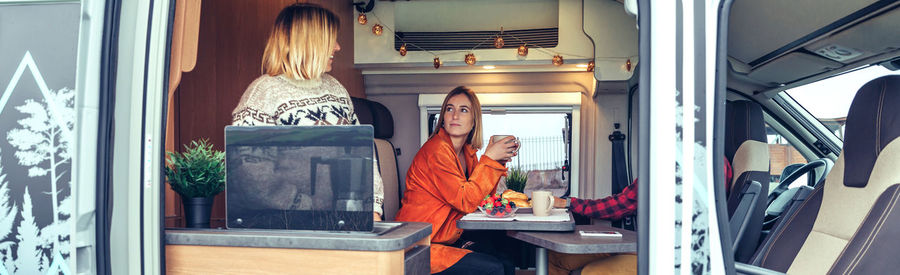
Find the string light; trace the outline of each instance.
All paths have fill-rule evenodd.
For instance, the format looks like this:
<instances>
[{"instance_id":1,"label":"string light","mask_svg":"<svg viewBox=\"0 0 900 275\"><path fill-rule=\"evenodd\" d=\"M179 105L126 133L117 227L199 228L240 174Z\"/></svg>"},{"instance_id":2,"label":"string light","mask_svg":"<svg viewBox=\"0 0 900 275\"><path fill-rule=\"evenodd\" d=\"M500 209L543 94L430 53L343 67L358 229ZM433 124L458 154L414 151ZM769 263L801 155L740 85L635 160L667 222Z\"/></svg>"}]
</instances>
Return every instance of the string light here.
<instances>
[{"instance_id":1,"label":"string light","mask_svg":"<svg viewBox=\"0 0 900 275\"><path fill-rule=\"evenodd\" d=\"M476 59L474 53L469 53L465 55L465 63L469 65L475 65L476 63Z\"/></svg>"},{"instance_id":2,"label":"string light","mask_svg":"<svg viewBox=\"0 0 900 275\"><path fill-rule=\"evenodd\" d=\"M519 46L517 50L517 54L520 56L527 56L528 54L528 49L526 45L524 44L520 46Z\"/></svg>"},{"instance_id":3,"label":"string light","mask_svg":"<svg viewBox=\"0 0 900 275\"><path fill-rule=\"evenodd\" d=\"M439 54L425 49L413 43L409 43L403 40L398 34L388 27L376 23L372 28L373 34L381 36L385 28L394 35L394 37L402 42L399 52L401 56L405 56L408 52L408 46L414 47L421 51L433 54L434 58L433 64L436 70L442 65ZM500 34L493 38L489 37L469 50L464 50L447 52L443 52L441 55L453 54L461 52L469 52L465 55L464 60L467 65L475 65L477 61L476 57L472 51L476 50L488 40L493 40L494 47L499 49L505 47L505 41L503 38L503 29L501 25ZM560 66L564 64L563 53L543 48L537 44L536 49L548 55L553 54L552 60L552 64L556 66ZM517 49L517 54L524 57L528 55L529 49L526 42L513 35L506 34L522 44ZM366 15L361 12L357 19L360 24L365 24L367 21ZM588 65L588 71L593 71L594 67L594 61L590 61ZM631 67L630 59L626 63L626 68L629 72ZM376 22L380 22L380 18L373 12ZM568 54L576 57L587 58L583 56Z\"/></svg>"},{"instance_id":4,"label":"string light","mask_svg":"<svg viewBox=\"0 0 900 275\"><path fill-rule=\"evenodd\" d=\"M558 54L556 55L554 55L552 59L552 64L556 66L560 66L564 64L564 61L562 56Z\"/></svg>"},{"instance_id":5,"label":"string light","mask_svg":"<svg viewBox=\"0 0 900 275\"><path fill-rule=\"evenodd\" d=\"M357 22L361 25L365 25L367 22L367 15L366 17L365 13L360 13L357 18Z\"/></svg>"},{"instance_id":6,"label":"string light","mask_svg":"<svg viewBox=\"0 0 900 275\"><path fill-rule=\"evenodd\" d=\"M376 24L372 27L372 31L374 34L379 36L382 35L383 31L383 29L382 25L378 24Z\"/></svg>"},{"instance_id":7,"label":"string light","mask_svg":"<svg viewBox=\"0 0 900 275\"><path fill-rule=\"evenodd\" d=\"M494 47L498 49L499 49L503 48L504 44L504 40L502 37L503 33L503 29L501 26L500 34L495 38L494 43Z\"/></svg>"}]
</instances>

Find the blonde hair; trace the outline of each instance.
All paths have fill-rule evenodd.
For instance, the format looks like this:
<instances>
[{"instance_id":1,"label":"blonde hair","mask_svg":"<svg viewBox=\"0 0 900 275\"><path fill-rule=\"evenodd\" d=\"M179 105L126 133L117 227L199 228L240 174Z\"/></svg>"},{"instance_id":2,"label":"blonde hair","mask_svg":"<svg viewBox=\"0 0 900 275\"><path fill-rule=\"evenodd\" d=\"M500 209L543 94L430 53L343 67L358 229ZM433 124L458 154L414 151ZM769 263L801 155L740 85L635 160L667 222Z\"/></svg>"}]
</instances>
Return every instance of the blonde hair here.
<instances>
[{"instance_id":1,"label":"blonde hair","mask_svg":"<svg viewBox=\"0 0 900 275\"><path fill-rule=\"evenodd\" d=\"M330 56L337 43L337 33L340 23L338 17L330 11L314 4L303 3L286 6L278 15L266 45L262 60L262 73L272 76L283 74L298 79L314 79L320 77L326 70Z\"/></svg>"},{"instance_id":2,"label":"blonde hair","mask_svg":"<svg viewBox=\"0 0 900 275\"><path fill-rule=\"evenodd\" d=\"M470 111L472 111L474 118L473 129L470 131L466 140L466 144L469 144L474 150L478 150L483 146L482 133L482 112L480 103L474 91L464 86L458 86L448 93L442 104L440 115L436 125L439 129L432 133L430 138L436 135L439 131L443 129L445 114L449 99L457 95L466 95L471 102Z\"/></svg>"}]
</instances>

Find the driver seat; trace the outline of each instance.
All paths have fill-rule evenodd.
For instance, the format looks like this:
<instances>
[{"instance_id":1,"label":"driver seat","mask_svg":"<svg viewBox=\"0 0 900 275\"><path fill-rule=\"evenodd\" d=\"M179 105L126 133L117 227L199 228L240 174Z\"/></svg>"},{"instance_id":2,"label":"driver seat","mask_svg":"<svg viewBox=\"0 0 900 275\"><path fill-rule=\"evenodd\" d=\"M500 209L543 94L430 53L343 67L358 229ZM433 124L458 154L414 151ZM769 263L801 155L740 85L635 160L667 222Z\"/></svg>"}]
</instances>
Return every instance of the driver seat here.
<instances>
[{"instance_id":1,"label":"driver seat","mask_svg":"<svg viewBox=\"0 0 900 275\"><path fill-rule=\"evenodd\" d=\"M900 270L900 262L895 259L900 247L900 215L891 211L900 209L900 173L897 169L900 163L900 115L900 81L900 74L878 78L869 82L861 88L855 97L848 113L843 150L823 183L816 186L808 198L801 203L797 211L788 214L782 226L770 235L766 243L757 253L754 265L781 272L804 274L840 273L845 274L893 274Z\"/></svg>"}]
</instances>

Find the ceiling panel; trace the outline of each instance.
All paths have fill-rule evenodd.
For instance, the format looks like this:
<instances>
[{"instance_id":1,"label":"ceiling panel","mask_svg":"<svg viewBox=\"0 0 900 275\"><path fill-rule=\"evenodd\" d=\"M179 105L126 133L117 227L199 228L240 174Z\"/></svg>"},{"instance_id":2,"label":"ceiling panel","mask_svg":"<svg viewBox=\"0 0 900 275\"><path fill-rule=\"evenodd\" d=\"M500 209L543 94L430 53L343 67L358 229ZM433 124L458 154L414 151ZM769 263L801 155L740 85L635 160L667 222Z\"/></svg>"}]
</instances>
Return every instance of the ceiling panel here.
<instances>
[{"instance_id":1,"label":"ceiling panel","mask_svg":"<svg viewBox=\"0 0 900 275\"><path fill-rule=\"evenodd\" d=\"M835 21L867 6L875 2L875 0L738 0L733 4L730 17L728 43L730 56L745 63L749 63L754 60L778 49Z\"/></svg>"}]
</instances>

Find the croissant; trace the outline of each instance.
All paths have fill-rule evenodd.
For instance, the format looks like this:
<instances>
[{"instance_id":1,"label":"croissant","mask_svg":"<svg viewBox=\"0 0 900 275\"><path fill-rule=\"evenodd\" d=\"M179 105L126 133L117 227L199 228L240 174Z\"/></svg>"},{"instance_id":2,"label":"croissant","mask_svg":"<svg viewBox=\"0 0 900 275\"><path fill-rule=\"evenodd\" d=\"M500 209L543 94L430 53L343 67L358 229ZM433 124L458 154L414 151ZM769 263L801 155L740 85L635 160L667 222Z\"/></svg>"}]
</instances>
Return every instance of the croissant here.
<instances>
[{"instance_id":1,"label":"croissant","mask_svg":"<svg viewBox=\"0 0 900 275\"><path fill-rule=\"evenodd\" d=\"M532 207L528 200L525 200L517 198L507 198L508 201L515 203L516 207Z\"/></svg>"},{"instance_id":2,"label":"croissant","mask_svg":"<svg viewBox=\"0 0 900 275\"><path fill-rule=\"evenodd\" d=\"M508 189L502 193L500 197L505 198L508 200L513 199L517 199L525 201L529 200L528 199L527 195Z\"/></svg>"}]
</instances>

